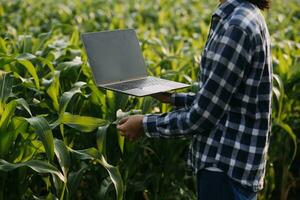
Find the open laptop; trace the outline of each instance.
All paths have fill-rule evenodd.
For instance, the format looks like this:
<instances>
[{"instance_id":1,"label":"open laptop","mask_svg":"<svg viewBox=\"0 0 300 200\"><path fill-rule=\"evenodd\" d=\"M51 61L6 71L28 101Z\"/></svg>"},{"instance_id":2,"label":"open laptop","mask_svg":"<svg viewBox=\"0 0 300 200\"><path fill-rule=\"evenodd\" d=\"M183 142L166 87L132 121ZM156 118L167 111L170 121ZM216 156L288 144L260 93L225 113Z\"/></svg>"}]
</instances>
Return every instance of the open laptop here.
<instances>
[{"instance_id":1,"label":"open laptop","mask_svg":"<svg viewBox=\"0 0 300 200\"><path fill-rule=\"evenodd\" d=\"M93 74L94 80L98 86L111 90L124 93L135 96L145 96L161 92L188 87L190 85L172 81L149 76L147 75L145 62L142 54L136 34L134 29L128 29L124 30L119 30L87 33L83 33L81 36Z\"/></svg>"}]
</instances>

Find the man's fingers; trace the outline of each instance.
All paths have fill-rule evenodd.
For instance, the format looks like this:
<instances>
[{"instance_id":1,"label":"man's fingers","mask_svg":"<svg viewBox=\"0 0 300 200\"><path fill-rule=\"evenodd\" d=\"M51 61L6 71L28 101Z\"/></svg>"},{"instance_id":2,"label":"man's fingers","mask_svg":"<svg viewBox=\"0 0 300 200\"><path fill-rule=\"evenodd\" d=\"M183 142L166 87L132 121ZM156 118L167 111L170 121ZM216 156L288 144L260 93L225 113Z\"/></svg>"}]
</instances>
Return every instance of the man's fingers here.
<instances>
[{"instance_id":1,"label":"man's fingers","mask_svg":"<svg viewBox=\"0 0 300 200\"><path fill-rule=\"evenodd\" d=\"M118 124L117 127L117 129L123 132L125 132L125 128L124 125L122 125Z\"/></svg>"},{"instance_id":2,"label":"man's fingers","mask_svg":"<svg viewBox=\"0 0 300 200\"><path fill-rule=\"evenodd\" d=\"M118 124L117 127L117 128L120 132L120 135L125 136L126 136L126 129L124 125L124 124L128 119L128 117L121 119Z\"/></svg>"},{"instance_id":3,"label":"man's fingers","mask_svg":"<svg viewBox=\"0 0 300 200\"><path fill-rule=\"evenodd\" d=\"M126 136L126 133L121 131L120 134L122 136Z\"/></svg>"},{"instance_id":4,"label":"man's fingers","mask_svg":"<svg viewBox=\"0 0 300 200\"><path fill-rule=\"evenodd\" d=\"M135 140L139 137L142 132L142 124L143 116L141 115L135 115L133 116L132 116L121 119L117 125L117 129L120 131L120 135L125 136L129 141Z\"/></svg>"},{"instance_id":5,"label":"man's fingers","mask_svg":"<svg viewBox=\"0 0 300 200\"><path fill-rule=\"evenodd\" d=\"M152 94L151 96L156 99L162 102L163 103L170 103L170 99L171 93L166 92L162 92L160 93Z\"/></svg>"},{"instance_id":6,"label":"man's fingers","mask_svg":"<svg viewBox=\"0 0 300 200\"><path fill-rule=\"evenodd\" d=\"M120 131L120 135L125 136L126 136L125 129L123 125L117 125L117 129Z\"/></svg>"},{"instance_id":7,"label":"man's fingers","mask_svg":"<svg viewBox=\"0 0 300 200\"><path fill-rule=\"evenodd\" d=\"M126 118L122 118L119 122L118 125L122 125L123 124L127 121L129 117L124 117Z\"/></svg>"},{"instance_id":8,"label":"man's fingers","mask_svg":"<svg viewBox=\"0 0 300 200\"><path fill-rule=\"evenodd\" d=\"M125 129L124 124L128 119L128 117L124 118L122 118L117 125L117 129L123 132L125 132Z\"/></svg>"}]
</instances>

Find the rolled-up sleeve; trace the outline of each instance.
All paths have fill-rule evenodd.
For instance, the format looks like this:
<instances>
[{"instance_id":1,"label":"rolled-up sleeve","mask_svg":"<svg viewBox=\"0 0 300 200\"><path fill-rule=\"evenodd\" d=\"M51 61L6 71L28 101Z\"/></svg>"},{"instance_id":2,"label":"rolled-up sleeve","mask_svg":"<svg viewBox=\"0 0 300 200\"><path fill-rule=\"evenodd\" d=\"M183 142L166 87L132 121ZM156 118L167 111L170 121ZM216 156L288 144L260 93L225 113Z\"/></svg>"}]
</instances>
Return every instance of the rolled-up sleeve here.
<instances>
[{"instance_id":1,"label":"rolled-up sleeve","mask_svg":"<svg viewBox=\"0 0 300 200\"><path fill-rule=\"evenodd\" d=\"M235 25L229 27L225 33L218 39L215 50L214 52L209 52L213 55L210 63L208 75L202 86L197 93L192 102L190 107L187 107L167 113L159 114L150 114L144 116L143 123L144 131L148 137L163 137L167 138L172 137L184 137L195 134L201 134L203 131L212 130L216 125L223 115L230 100L243 78L245 70L251 61L251 47L252 45L249 37L245 31ZM183 105L187 103L189 97L180 95L173 98L174 104Z\"/></svg>"}]
</instances>

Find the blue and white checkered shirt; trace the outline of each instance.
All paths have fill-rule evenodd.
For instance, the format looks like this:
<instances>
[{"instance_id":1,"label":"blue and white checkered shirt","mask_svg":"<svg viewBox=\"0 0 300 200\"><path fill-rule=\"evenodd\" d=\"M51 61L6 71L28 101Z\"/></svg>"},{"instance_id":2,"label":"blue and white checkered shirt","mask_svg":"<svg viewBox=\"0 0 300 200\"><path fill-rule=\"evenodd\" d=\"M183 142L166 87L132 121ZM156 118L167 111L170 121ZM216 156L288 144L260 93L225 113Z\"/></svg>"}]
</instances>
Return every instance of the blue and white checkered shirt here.
<instances>
[{"instance_id":1,"label":"blue and white checkered shirt","mask_svg":"<svg viewBox=\"0 0 300 200\"><path fill-rule=\"evenodd\" d=\"M232 179L251 188L254 192L262 189L269 143L271 120L272 69L269 35L264 18L256 6L246 1L240 0L229 0L219 6L213 15L209 36L201 59L201 71L198 78L199 82L199 91L195 94L176 94L171 96L171 103L179 109L167 113L146 115L143 120L144 131L148 137L160 137L164 138L192 136L188 159L188 165L196 174L201 168L214 167L221 169Z\"/></svg>"}]
</instances>

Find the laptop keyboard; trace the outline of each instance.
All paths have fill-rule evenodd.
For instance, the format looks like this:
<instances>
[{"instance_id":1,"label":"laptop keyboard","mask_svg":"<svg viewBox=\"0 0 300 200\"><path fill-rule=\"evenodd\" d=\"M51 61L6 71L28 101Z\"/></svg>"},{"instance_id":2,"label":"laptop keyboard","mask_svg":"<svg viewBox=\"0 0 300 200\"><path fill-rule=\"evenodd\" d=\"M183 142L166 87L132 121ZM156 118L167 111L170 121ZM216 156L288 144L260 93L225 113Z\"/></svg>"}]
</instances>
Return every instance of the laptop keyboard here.
<instances>
[{"instance_id":1,"label":"laptop keyboard","mask_svg":"<svg viewBox=\"0 0 300 200\"><path fill-rule=\"evenodd\" d=\"M147 86L156 85L160 83L161 82L160 79L156 79L151 77L147 77L147 78L136 80L120 83L113 84L109 85L107 85L107 87L118 90L123 91L132 89L137 88L143 88L143 86Z\"/></svg>"}]
</instances>

